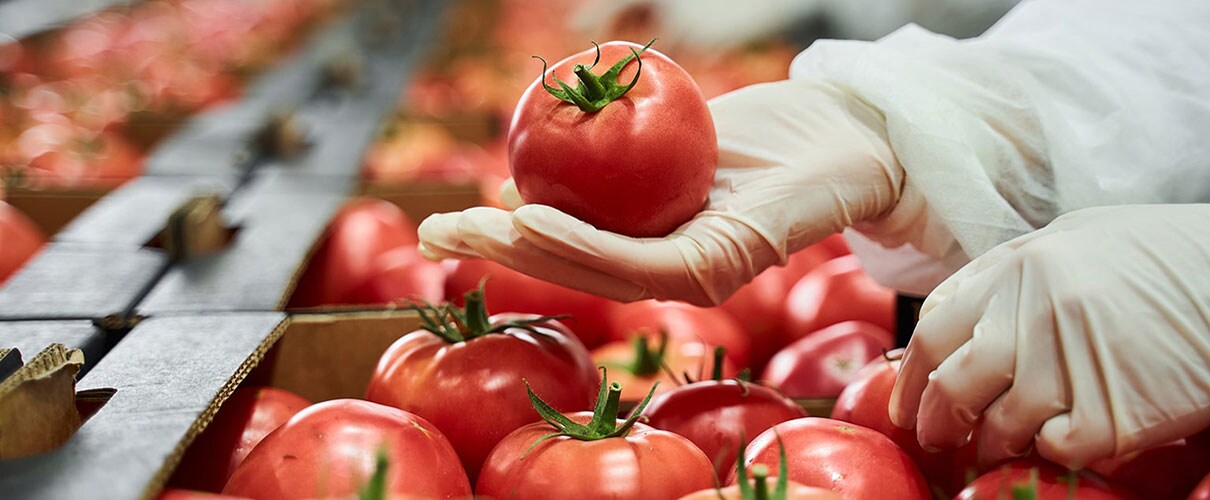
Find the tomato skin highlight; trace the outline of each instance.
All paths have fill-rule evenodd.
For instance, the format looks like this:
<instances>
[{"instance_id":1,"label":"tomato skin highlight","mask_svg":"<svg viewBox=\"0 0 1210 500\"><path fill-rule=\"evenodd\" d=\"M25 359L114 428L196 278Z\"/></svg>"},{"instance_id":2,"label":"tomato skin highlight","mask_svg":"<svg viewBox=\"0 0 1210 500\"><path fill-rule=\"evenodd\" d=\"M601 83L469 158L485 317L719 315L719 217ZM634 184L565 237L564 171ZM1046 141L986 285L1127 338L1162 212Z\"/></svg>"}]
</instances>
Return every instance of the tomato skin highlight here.
<instances>
[{"instance_id":1,"label":"tomato skin highlight","mask_svg":"<svg viewBox=\"0 0 1210 500\"><path fill-rule=\"evenodd\" d=\"M719 153L712 117L701 92L688 73L668 57L651 48L641 54L642 70L636 87L595 113L588 113L547 93L541 82L557 87L554 76L575 87L574 65L592 63L596 49L589 49L554 64L540 80L535 79L519 99L508 133L510 167L520 195L528 203L549 205L604 230L635 237L659 237L667 235L702 211L713 181ZM601 44L599 72L643 49L641 45L617 41ZM629 84L639 67L638 61L630 61L619 74L619 84Z\"/></svg>"},{"instance_id":2,"label":"tomato skin highlight","mask_svg":"<svg viewBox=\"0 0 1210 500\"><path fill-rule=\"evenodd\" d=\"M714 464L719 480L725 480L734 469L739 445L742 439L757 435L776 424L807 416L805 410L790 399L768 387L734 380L706 380L679 387L654 397L644 413L648 425L683 436L699 447Z\"/></svg>"},{"instance_id":3,"label":"tomato skin highlight","mask_svg":"<svg viewBox=\"0 0 1210 500\"><path fill-rule=\"evenodd\" d=\"M804 485L824 488L840 494L845 498L870 499L930 500L932 495L923 477L911 459L887 437L876 431L848 423L817 417L806 417L779 424L757 436L746 448L747 466L764 463L771 472L778 470L778 436L784 444L787 458L788 478ZM735 484L738 476L733 472L729 477L728 484Z\"/></svg>"},{"instance_id":4,"label":"tomato skin highlight","mask_svg":"<svg viewBox=\"0 0 1210 500\"><path fill-rule=\"evenodd\" d=\"M713 487L714 469L704 454L686 438L638 423L623 437L584 441L564 436L550 438L534 446L539 439L556 431L549 423L537 422L517 429L500 442L485 462L476 486L476 494L493 498L522 500L554 498L584 500L628 499L643 500L676 499L692 492ZM578 424L586 424L593 418L589 411L567 415Z\"/></svg>"},{"instance_id":5,"label":"tomato skin highlight","mask_svg":"<svg viewBox=\"0 0 1210 500\"><path fill-rule=\"evenodd\" d=\"M795 284L786 300L787 327L789 334L795 338L801 338L830 325L852 320L859 320L871 323L889 332L895 332L895 292L879 284L865 273L857 256L848 254L831 260L815 268Z\"/></svg>"},{"instance_id":6,"label":"tomato skin highlight","mask_svg":"<svg viewBox=\"0 0 1210 500\"><path fill-rule=\"evenodd\" d=\"M251 386L240 388L225 402L215 417L186 452L171 482L174 487L209 491L220 491L233 472L252 450L266 436L300 411L311 405L309 401L291 392L276 388Z\"/></svg>"},{"instance_id":7,"label":"tomato skin highlight","mask_svg":"<svg viewBox=\"0 0 1210 500\"><path fill-rule=\"evenodd\" d=\"M1210 500L1210 474L1207 474L1186 500Z\"/></svg>"},{"instance_id":8,"label":"tomato skin highlight","mask_svg":"<svg viewBox=\"0 0 1210 500\"><path fill-rule=\"evenodd\" d=\"M582 344L556 321L533 326L540 334L517 328L452 344L429 332L420 330L401 337L383 354L368 386L366 399L408 411L429 420L449 438L472 480L493 447L510 432L537 419L525 389L525 381L552 406L561 412L591 408L599 386L599 373ZM538 316L525 314L507 313L490 317L493 324Z\"/></svg>"},{"instance_id":9,"label":"tomato skin highlight","mask_svg":"<svg viewBox=\"0 0 1210 500\"><path fill-rule=\"evenodd\" d=\"M849 321L827 327L795 342L773 356L762 375L762 379L776 386L789 396L797 398L818 398L837 397L848 384L856 380L861 368L881 355L884 350L893 347L894 340L890 333L874 325L860 321Z\"/></svg>"},{"instance_id":10,"label":"tomato skin highlight","mask_svg":"<svg viewBox=\"0 0 1210 500\"><path fill-rule=\"evenodd\" d=\"M996 499L1004 496L1010 499L1013 485L1028 485L1032 468L1038 470L1038 485L1035 500L1066 500L1073 497L1082 500L1135 500L1134 495L1124 489L1112 484L1090 471L1078 471L1076 485L1073 490L1066 478L1071 474L1066 469L1058 465L1039 459L1020 459L1002 465L976 479L963 490L954 500Z\"/></svg>"},{"instance_id":11,"label":"tomato skin highlight","mask_svg":"<svg viewBox=\"0 0 1210 500\"><path fill-rule=\"evenodd\" d=\"M455 498L471 495L470 483L451 444L433 424L418 416L395 408L355 399L341 399L318 403L297 414L263 440L236 470L222 494L261 499L307 499L344 496L356 493L373 474L378 450L383 447L388 457L387 490L390 495L416 495L434 498Z\"/></svg>"}]
</instances>

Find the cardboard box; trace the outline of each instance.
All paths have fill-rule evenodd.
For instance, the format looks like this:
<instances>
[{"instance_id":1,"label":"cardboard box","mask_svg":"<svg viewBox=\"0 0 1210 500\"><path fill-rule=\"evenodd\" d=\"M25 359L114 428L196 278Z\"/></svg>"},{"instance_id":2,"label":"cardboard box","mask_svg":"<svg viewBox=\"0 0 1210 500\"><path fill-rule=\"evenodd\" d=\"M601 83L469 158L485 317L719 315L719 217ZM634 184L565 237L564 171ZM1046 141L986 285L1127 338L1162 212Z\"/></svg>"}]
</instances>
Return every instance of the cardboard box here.
<instances>
[{"instance_id":1,"label":"cardboard box","mask_svg":"<svg viewBox=\"0 0 1210 500\"><path fill-rule=\"evenodd\" d=\"M25 362L52 344L61 344L70 349L80 350L83 355L83 364L78 375L83 376L99 361L120 336L118 332L109 332L86 320L73 321L16 321L0 322L0 349L12 349L10 362ZM0 369L0 381L7 375Z\"/></svg>"},{"instance_id":2,"label":"cardboard box","mask_svg":"<svg viewBox=\"0 0 1210 500\"><path fill-rule=\"evenodd\" d=\"M51 242L0 289L0 319L8 320L27 319L96 319L129 311L169 264L167 256L160 250L134 247Z\"/></svg>"}]
</instances>

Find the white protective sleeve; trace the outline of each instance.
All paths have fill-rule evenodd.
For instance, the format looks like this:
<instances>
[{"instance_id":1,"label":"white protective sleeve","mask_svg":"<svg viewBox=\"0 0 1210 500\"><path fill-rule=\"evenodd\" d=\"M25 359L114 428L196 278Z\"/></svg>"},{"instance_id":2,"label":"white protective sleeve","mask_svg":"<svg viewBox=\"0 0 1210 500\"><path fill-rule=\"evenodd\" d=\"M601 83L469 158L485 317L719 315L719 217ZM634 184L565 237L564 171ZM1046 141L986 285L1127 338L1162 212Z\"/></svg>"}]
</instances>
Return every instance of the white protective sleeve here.
<instances>
[{"instance_id":1,"label":"white protective sleeve","mask_svg":"<svg viewBox=\"0 0 1210 500\"><path fill-rule=\"evenodd\" d=\"M884 221L856 227L865 236L848 231L853 248L876 279L903 292L925 295L946 276L999 243L1043 226L1060 214L1084 207L1117 204L1210 202L1210 3L1203 0L1123 1L1081 0L1034 0L1021 3L981 37L958 41L910 25L877 42L819 41L798 56L791 68L791 79L827 80L854 92L885 113L890 143L908 176L900 204Z\"/></svg>"}]
</instances>

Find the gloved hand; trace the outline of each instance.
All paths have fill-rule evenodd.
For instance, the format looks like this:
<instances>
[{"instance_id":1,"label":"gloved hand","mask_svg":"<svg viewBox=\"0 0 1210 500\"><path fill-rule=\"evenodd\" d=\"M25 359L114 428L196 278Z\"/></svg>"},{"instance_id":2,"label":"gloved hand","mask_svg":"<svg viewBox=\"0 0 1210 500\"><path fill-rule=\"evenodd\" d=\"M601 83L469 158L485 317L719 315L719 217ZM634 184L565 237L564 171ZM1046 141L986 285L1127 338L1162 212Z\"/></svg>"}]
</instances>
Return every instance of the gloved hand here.
<instances>
[{"instance_id":1,"label":"gloved hand","mask_svg":"<svg viewBox=\"0 0 1210 500\"><path fill-rule=\"evenodd\" d=\"M1190 435L1210 424L1210 230L1210 204L1113 206L1080 210L1060 217L1044 228L1001 244L958 271L935 289L924 304L891 398L890 415L897 426L916 429L922 446L951 447L965 443L977 419L982 416L977 435L980 459L986 463L1023 454L1034 444L1042 457L1075 468L1102 457L1116 456Z\"/></svg>"},{"instance_id":2,"label":"gloved hand","mask_svg":"<svg viewBox=\"0 0 1210 500\"><path fill-rule=\"evenodd\" d=\"M905 176L887 142L883 117L867 104L838 87L799 79L753 86L714 99L710 104L719 141L719 168L705 210L667 237L638 239L598 230L549 206L524 205L511 212L482 207L429 217L420 225L421 252L432 259L484 257L538 278L618 300L677 299L700 305L717 305L767 267L785 262L788 255L855 223L880 218L896 206Z\"/></svg>"}]
</instances>

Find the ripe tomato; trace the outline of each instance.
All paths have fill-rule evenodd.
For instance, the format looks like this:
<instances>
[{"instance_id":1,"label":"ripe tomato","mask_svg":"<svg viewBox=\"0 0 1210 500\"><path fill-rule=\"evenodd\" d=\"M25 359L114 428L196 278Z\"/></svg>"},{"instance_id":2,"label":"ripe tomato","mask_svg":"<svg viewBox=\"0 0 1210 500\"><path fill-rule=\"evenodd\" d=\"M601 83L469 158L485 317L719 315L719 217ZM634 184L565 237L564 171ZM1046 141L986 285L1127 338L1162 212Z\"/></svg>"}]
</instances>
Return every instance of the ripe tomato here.
<instances>
[{"instance_id":1,"label":"ripe tomato","mask_svg":"<svg viewBox=\"0 0 1210 500\"><path fill-rule=\"evenodd\" d=\"M512 313L488 317L483 305L482 291L468 293L461 327L446 318L447 310L421 311L434 326L426 326L397 340L382 356L367 389L367 400L403 409L428 419L450 438L470 477L474 478L491 449L511 431L534 420L533 410L524 389L527 382L549 398L550 404L562 412L590 408L599 378L586 349L562 326L533 315Z\"/></svg>"},{"instance_id":2,"label":"ripe tomato","mask_svg":"<svg viewBox=\"0 0 1210 500\"><path fill-rule=\"evenodd\" d=\"M862 499L880 498L906 500L918 499L927 500L933 498L929 489L912 460L888 438L880 433L857 425L816 417L806 417L779 424L761 433L746 449L747 456L745 464L751 469L753 465L763 464L773 470L778 464L778 437L784 445L788 460L788 479L805 485L826 488L847 498ZM728 482L734 484L738 476L733 472Z\"/></svg>"},{"instance_id":3,"label":"ripe tomato","mask_svg":"<svg viewBox=\"0 0 1210 500\"><path fill-rule=\"evenodd\" d=\"M713 347L718 346L726 348L727 357L739 367L747 367L750 360L751 341L741 326L724 311L712 308L702 308L679 302L646 300L614 307L610 320L610 337L615 340L629 339L635 332L646 332L652 335L664 330L670 337L689 342L699 342Z\"/></svg>"},{"instance_id":4,"label":"ripe tomato","mask_svg":"<svg viewBox=\"0 0 1210 500\"><path fill-rule=\"evenodd\" d=\"M678 387L654 397L646 410L647 424L658 429L666 430L687 438L700 448L713 462L719 479L724 481L734 469L739 445L744 437L756 435L779 423L807 416L806 410L772 388L735 380L706 380Z\"/></svg>"},{"instance_id":5,"label":"ripe tomato","mask_svg":"<svg viewBox=\"0 0 1210 500\"><path fill-rule=\"evenodd\" d=\"M710 487L714 481L713 469L707 457L689 441L681 436L637 423L647 400L643 401L626 421L616 419L622 388L615 382L607 386L603 383L594 411L562 415L549 409L530 391L535 406L544 421L527 425L512 432L494 448L484 464L476 486L476 495L519 500L556 498L565 499L675 499L691 492Z\"/></svg>"},{"instance_id":6,"label":"ripe tomato","mask_svg":"<svg viewBox=\"0 0 1210 500\"><path fill-rule=\"evenodd\" d=\"M765 498L778 498L782 500L842 500L841 496L827 489L806 486L793 482L789 482L784 497L776 497L770 496ZM685 496L679 500L746 500L752 497L745 497L737 484L723 488L702 490Z\"/></svg>"},{"instance_id":7,"label":"ripe tomato","mask_svg":"<svg viewBox=\"0 0 1210 500\"><path fill-rule=\"evenodd\" d=\"M238 497L207 492L168 488L162 491L156 500L252 500L245 497Z\"/></svg>"},{"instance_id":8,"label":"ripe tomato","mask_svg":"<svg viewBox=\"0 0 1210 500\"><path fill-rule=\"evenodd\" d=\"M688 73L665 55L647 48L635 62L633 54L645 48L628 42L608 42L599 47L600 62L620 69L620 74L598 80L585 65L593 62L594 50L585 51L558 62L527 88L516 107L509 130L510 165L519 193L526 202L552 206L604 230L637 237L655 237L667 235L702 210L714 178L718 154L713 121L703 96ZM636 82L631 90L597 111L588 112L551 94L563 92L555 81L573 81L577 78L622 86ZM590 89L597 86L591 83L582 88Z\"/></svg>"},{"instance_id":9,"label":"ripe tomato","mask_svg":"<svg viewBox=\"0 0 1210 500\"><path fill-rule=\"evenodd\" d=\"M377 258L367 280L350 292L347 302L361 304L380 304L396 302L409 302L426 301L432 303L440 302L443 298L446 273L440 264L423 258L413 246L403 246L388 251Z\"/></svg>"},{"instance_id":10,"label":"ripe tomato","mask_svg":"<svg viewBox=\"0 0 1210 500\"><path fill-rule=\"evenodd\" d=\"M821 398L836 397L850 383L857 379L858 371L872 360L882 355L883 350L893 348L894 340L890 333L874 325L860 321L847 321L824 328L795 342L773 356L763 374L762 379L773 384L792 398Z\"/></svg>"},{"instance_id":11,"label":"ripe tomato","mask_svg":"<svg viewBox=\"0 0 1210 500\"><path fill-rule=\"evenodd\" d=\"M875 325L889 332L895 332L895 291L878 284L864 272L857 257L849 255L836 258L817 267L795 284L786 302L787 327L790 335L799 338L831 325L850 320L861 320Z\"/></svg>"},{"instance_id":12,"label":"ripe tomato","mask_svg":"<svg viewBox=\"0 0 1210 500\"><path fill-rule=\"evenodd\" d=\"M888 409L891 395L901 363L898 357L903 353L901 348L886 354L890 359L879 357L861 369L854 380L846 386L835 403L830 418L855 424L875 430L887 436L914 460L930 484L951 496L956 494L967 484L967 475L977 473L976 445L972 442L957 450L946 450L934 453L924 451L920 445L914 430L901 429L891 422Z\"/></svg>"},{"instance_id":13,"label":"ripe tomato","mask_svg":"<svg viewBox=\"0 0 1210 500\"><path fill-rule=\"evenodd\" d=\"M559 321L569 326L588 349L598 346L608 341L606 327L611 309L619 303L576 290L570 289L530 277L492 261L479 259L457 261L448 276L446 284L446 299L460 304L464 291L478 287L483 278L487 276L486 293L487 306L489 310L548 315L569 315L570 317Z\"/></svg>"},{"instance_id":14,"label":"ripe tomato","mask_svg":"<svg viewBox=\"0 0 1210 500\"><path fill-rule=\"evenodd\" d=\"M1118 458L1101 460L1090 464L1087 468L1104 476L1109 480L1134 492L1141 498L1160 500L1183 500L1210 471L1210 445L1183 438L1177 441L1126 455Z\"/></svg>"},{"instance_id":15,"label":"ripe tomato","mask_svg":"<svg viewBox=\"0 0 1210 500\"><path fill-rule=\"evenodd\" d=\"M33 181L43 187L99 186L106 187L116 186L140 174L142 170L143 153L121 136L108 132L95 133L82 131L80 127L64 125L71 128L61 142L48 144L46 151L29 159ZM32 130L22 135L23 143ZM40 127L60 126L47 124Z\"/></svg>"},{"instance_id":16,"label":"ripe tomato","mask_svg":"<svg viewBox=\"0 0 1210 500\"><path fill-rule=\"evenodd\" d=\"M1189 496L1187 500L1210 500L1210 474L1207 474Z\"/></svg>"},{"instance_id":17,"label":"ripe tomato","mask_svg":"<svg viewBox=\"0 0 1210 500\"><path fill-rule=\"evenodd\" d=\"M255 498L302 499L343 496L357 492L374 472L378 450L384 450L388 458L387 491L393 495L423 495L436 498L449 498L471 495L470 484L454 450L447 439L433 424L418 416L395 408L355 399L337 399L316 404L303 410L265 438L238 467L223 490L224 494Z\"/></svg>"},{"instance_id":18,"label":"ripe tomato","mask_svg":"<svg viewBox=\"0 0 1210 500\"><path fill-rule=\"evenodd\" d=\"M4 283L23 266L32 256L38 252L45 243L45 237L33 222L19 210L6 202L0 200L0 284Z\"/></svg>"},{"instance_id":19,"label":"ripe tomato","mask_svg":"<svg viewBox=\"0 0 1210 500\"><path fill-rule=\"evenodd\" d=\"M956 500L994 499L1004 497L1012 498L1013 487L1030 488L1032 471L1037 471L1037 481L1033 499L1038 500L1064 500L1075 498L1082 500L1127 500L1135 498L1131 493L1108 482L1091 471L1081 471L1073 473L1058 465L1039 459L1022 459L1007 463L981 476L968 485L956 498Z\"/></svg>"},{"instance_id":20,"label":"ripe tomato","mask_svg":"<svg viewBox=\"0 0 1210 500\"><path fill-rule=\"evenodd\" d=\"M651 338L640 334L629 341L612 342L593 350L591 354L594 363L613 369L614 378L623 386L622 399L628 401L638 401L658 382L657 393L669 392L678 384L676 378L684 374L702 374L711 368L709 364L711 347L698 342L687 342L669 337ZM738 371L730 360L724 359L722 369L725 377L733 377Z\"/></svg>"},{"instance_id":21,"label":"ripe tomato","mask_svg":"<svg viewBox=\"0 0 1210 500\"><path fill-rule=\"evenodd\" d=\"M360 199L347 204L332 221L322 242L310 260L291 299L290 307L310 307L348 302L352 293L372 276L377 259L383 254L396 248L417 245L416 229L399 208L382 200Z\"/></svg>"},{"instance_id":22,"label":"ripe tomato","mask_svg":"<svg viewBox=\"0 0 1210 500\"><path fill-rule=\"evenodd\" d=\"M289 391L268 387L251 387L239 388L223 405L215 417L187 450L170 483L173 487L209 491L219 491L237 467L263 438L312 403Z\"/></svg>"}]
</instances>

